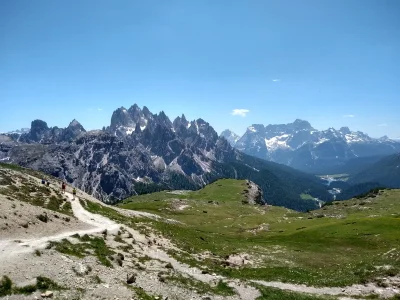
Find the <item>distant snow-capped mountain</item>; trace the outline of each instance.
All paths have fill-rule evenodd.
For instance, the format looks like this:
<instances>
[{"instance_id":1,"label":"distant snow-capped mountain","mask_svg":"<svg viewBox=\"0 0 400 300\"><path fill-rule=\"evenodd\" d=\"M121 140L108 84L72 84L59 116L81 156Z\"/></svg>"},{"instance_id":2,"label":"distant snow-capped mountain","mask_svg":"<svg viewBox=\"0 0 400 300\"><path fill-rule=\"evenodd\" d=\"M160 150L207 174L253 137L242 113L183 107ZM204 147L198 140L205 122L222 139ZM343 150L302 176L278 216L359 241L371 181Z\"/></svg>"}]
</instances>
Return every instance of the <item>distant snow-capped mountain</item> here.
<instances>
[{"instance_id":1,"label":"distant snow-capped mountain","mask_svg":"<svg viewBox=\"0 0 400 300\"><path fill-rule=\"evenodd\" d=\"M5 132L0 132L0 134L21 134L26 133L30 131L30 128L20 128L22 129L13 130L15 131Z\"/></svg>"},{"instance_id":2,"label":"distant snow-capped mountain","mask_svg":"<svg viewBox=\"0 0 400 300\"><path fill-rule=\"evenodd\" d=\"M254 124L248 127L244 135L235 143L231 143L235 147L245 153L271 161L284 164L308 172L325 173L333 167L342 165L351 158L362 157L381 155L389 155L400 151L400 142L395 140L390 139L386 136L377 139L369 137L367 134L359 131L354 132L347 127L342 127L338 130L331 128L320 131L312 127L310 123L303 120L297 119L292 123L286 124L270 125Z\"/></svg>"},{"instance_id":3,"label":"distant snow-capped mountain","mask_svg":"<svg viewBox=\"0 0 400 300\"><path fill-rule=\"evenodd\" d=\"M241 137L232 131L228 129L225 129L220 135L220 136L225 138L233 147L236 143L240 138Z\"/></svg>"}]
</instances>

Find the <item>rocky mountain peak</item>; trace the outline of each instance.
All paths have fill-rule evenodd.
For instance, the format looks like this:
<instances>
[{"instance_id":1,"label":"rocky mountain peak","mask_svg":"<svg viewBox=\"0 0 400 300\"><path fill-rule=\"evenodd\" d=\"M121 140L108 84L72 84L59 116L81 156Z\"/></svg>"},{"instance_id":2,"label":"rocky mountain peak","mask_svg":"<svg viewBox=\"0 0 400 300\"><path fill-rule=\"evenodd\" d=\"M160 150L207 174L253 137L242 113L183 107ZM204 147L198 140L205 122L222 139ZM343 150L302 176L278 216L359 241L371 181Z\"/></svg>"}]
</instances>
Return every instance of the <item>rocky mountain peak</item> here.
<instances>
[{"instance_id":1,"label":"rocky mountain peak","mask_svg":"<svg viewBox=\"0 0 400 300\"><path fill-rule=\"evenodd\" d=\"M293 126L294 125L299 129L306 129L310 130L313 129L310 123L307 121L299 119L297 119L293 122Z\"/></svg>"},{"instance_id":2,"label":"rocky mountain peak","mask_svg":"<svg viewBox=\"0 0 400 300\"><path fill-rule=\"evenodd\" d=\"M251 132L255 133L256 132L264 132L265 130L265 129L264 125L260 124L253 124L247 128L247 132L251 133Z\"/></svg>"},{"instance_id":3,"label":"rocky mountain peak","mask_svg":"<svg viewBox=\"0 0 400 300\"><path fill-rule=\"evenodd\" d=\"M136 103L132 105L129 109L129 111L141 111L140 107L136 104Z\"/></svg>"},{"instance_id":4,"label":"rocky mountain peak","mask_svg":"<svg viewBox=\"0 0 400 300\"><path fill-rule=\"evenodd\" d=\"M79 128L83 131L85 131L85 130L81 124L75 119L73 119L68 126L69 127Z\"/></svg>"},{"instance_id":5,"label":"rocky mountain peak","mask_svg":"<svg viewBox=\"0 0 400 300\"><path fill-rule=\"evenodd\" d=\"M341 127L339 131L344 134L350 134L351 132L349 128L347 127Z\"/></svg>"},{"instance_id":6,"label":"rocky mountain peak","mask_svg":"<svg viewBox=\"0 0 400 300\"><path fill-rule=\"evenodd\" d=\"M133 104L127 111L124 107L122 107L113 112L111 119L111 124L108 131L112 134L122 137L122 136L131 135L135 130L138 123L140 126L140 130L143 131L147 126L148 121L153 119L151 112L144 106L143 112L137 104Z\"/></svg>"},{"instance_id":7,"label":"rocky mountain peak","mask_svg":"<svg viewBox=\"0 0 400 300\"><path fill-rule=\"evenodd\" d=\"M31 131L44 131L49 129L49 128L46 122L38 119L37 119L31 122Z\"/></svg>"},{"instance_id":8,"label":"rocky mountain peak","mask_svg":"<svg viewBox=\"0 0 400 300\"><path fill-rule=\"evenodd\" d=\"M64 141L70 141L77 138L81 133L85 133L86 131L82 125L75 119L72 121L71 121L68 127L64 129L60 135L61 140Z\"/></svg>"},{"instance_id":9,"label":"rocky mountain peak","mask_svg":"<svg viewBox=\"0 0 400 300\"><path fill-rule=\"evenodd\" d=\"M149 109L145 106L144 106L142 110L143 113L146 118L149 119L152 115L152 114Z\"/></svg>"},{"instance_id":10,"label":"rocky mountain peak","mask_svg":"<svg viewBox=\"0 0 400 300\"><path fill-rule=\"evenodd\" d=\"M113 131L114 130L119 126L125 126L129 124L130 120L130 118L127 110L125 107L121 107L119 108L113 112L111 119L111 123L110 127Z\"/></svg>"},{"instance_id":11,"label":"rocky mountain peak","mask_svg":"<svg viewBox=\"0 0 400 300\"><path fill-rule=\"evenodd\" d=\"M186 119L186 118L182 113L182 116L180 117L178 116L173 122L173 126L176 131L179 127L183 126L186 129L187 128L189 123Z\"/></svg>"},{"instance_id":12,"label":"rocky mountain peak","mask_svg":"<svg viewBox=\"0 0 400 300\"><path fill-rule=\"evenodd\" d=\"M128 112L130 115L133 121L137 122L142 115L143 115L142 111L138 105L136 103L129 108Z\"/></svg>"},{"instance_id":13,"label":"rocky mountain peak","mask_svg":"<svg viewBox=\"0 0 400 300\"><path fill-rule=\"evenodd\" d=\"M230 144L232 146L234 146L236 143L240 138L241 137L232 131L228 129L225 130L220 133L220 137L222 137L226 139Z\"/></svg>"},{"instance_id":14,"label":"rocky mountain peak","mask_svg":"<svg viewBox=\"0 0 400 300\"><path fill-rule=\"evenodd\" d=\"M165 126L169 128L173 128L172 123L168 117L165 113L166 112L162 111L157 115L156 114L156 119L158 124Z\"/></svg>"},{"instance_id":15,"label":"rocky mountain peak","mask_svg":"<svg viewBox=\"0 0 400 300\"><path fill-rule=\"evenodd\" d=\"M384 141L388 141L391 139L386 135L385 135L380 138L379 139L379 140Z\"/></svg>"},{"instance_id":16,"label":"rocky mountain peak","mask_svg":"<svg viewBox=\"0 0 400 300\"><path fill-rule=\"evenodd\" d=\"M46 122L38 119L31 122L31 129L29 134L32 140L36 142L40 141L44 134L48 131L49 131L49 128Z\"/></svg>"}]
</instances>

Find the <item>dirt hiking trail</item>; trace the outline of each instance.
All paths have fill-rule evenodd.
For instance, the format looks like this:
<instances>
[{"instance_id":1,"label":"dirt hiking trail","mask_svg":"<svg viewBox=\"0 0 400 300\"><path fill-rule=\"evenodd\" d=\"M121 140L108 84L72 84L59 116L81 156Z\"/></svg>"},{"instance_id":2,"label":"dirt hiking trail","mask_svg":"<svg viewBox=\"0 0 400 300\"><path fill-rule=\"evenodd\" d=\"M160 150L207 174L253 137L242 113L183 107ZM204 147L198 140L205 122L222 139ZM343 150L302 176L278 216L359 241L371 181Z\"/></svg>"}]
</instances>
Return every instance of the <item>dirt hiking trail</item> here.
<instances>
[{"instance_id":1,"label":"dirt hiking trail","mask_svg":"<svg viewBox=\"0 0 400 300\"><path fill-rule=\"evenodd\" d=\"M49 236L33 239L22 239L4 240L0 240L0 262L18 254L29 253L37 249L43 249L51 241L58 241L76 234L82 235L87 234L91 234L102 231L106 229L111 232L118 230L119 225L112 221L100 215L92 214L84 209L79 202L79 200L72 200L73 198L72 194L66 193L67 196L71 204L74 216L82 222L87 224L88 229L67 231L56 235Z\"/></svg>"}]
</instances>

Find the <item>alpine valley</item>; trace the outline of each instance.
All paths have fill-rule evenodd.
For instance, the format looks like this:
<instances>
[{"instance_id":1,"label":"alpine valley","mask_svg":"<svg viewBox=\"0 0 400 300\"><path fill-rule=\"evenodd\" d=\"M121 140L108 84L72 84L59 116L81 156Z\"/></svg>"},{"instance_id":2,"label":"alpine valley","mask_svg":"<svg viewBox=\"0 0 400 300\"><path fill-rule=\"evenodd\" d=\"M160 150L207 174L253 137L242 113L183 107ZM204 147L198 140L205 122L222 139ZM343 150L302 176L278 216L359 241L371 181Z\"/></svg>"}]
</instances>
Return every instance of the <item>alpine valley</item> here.
<instances>
[{"instance_id":1,"label":"alpine valley","mask_svg":"<svg viewBox=\"0 0 400 300\"><path fill-rule=\"evenodd\" d=\"M86 131L78 121L73 120L67 128L49 127L43 120L34 120L29 131L25 130L0 135L0 160L41 171L56 177L64 179L70 184L107 203L114 203L133 195L169 189L198 189L220 178L248 179L254 182L260 187L263 197L268 204L283 206L302 211L319 207L319 200L326 201L332 200L332 196L327 190L321 179L313 175L304 173L287 166L248 155L236 149L223 137L219 137L216 131L203 119L188 121L183 115L172 121L163 112L152 114L147 107L139 108L136 104L128 109L121 107L113 112L110 125L99 130ZM242 143L246 137L242 137L238 144ZM300 127L305 123L301 122Z\"/></svg>"}]
</instances>

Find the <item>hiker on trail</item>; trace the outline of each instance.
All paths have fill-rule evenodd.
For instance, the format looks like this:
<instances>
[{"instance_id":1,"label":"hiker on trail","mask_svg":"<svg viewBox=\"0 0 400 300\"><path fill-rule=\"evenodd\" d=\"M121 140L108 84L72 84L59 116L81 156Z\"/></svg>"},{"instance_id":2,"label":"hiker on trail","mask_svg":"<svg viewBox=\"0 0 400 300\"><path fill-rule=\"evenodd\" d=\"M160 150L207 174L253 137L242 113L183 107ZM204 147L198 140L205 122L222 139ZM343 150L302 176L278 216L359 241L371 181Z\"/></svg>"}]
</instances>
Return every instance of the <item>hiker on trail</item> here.
<instances>
[{"instance_id":1,"label":"hiker on trail","mask_svg":"<svg viewBox=\"0 0 400 300\"><path fill-rule=\"evenodd\" d=\"M49 179L48 181L47 179L46 184L49 188L50 184Z\"/></svg>"},{"instance_id":2,"label":"hiker on trail","mask_svg":"<svg viewBox=\"0 0 400 300\"><path fill-rule=\"evenodd\" d=\"M73 199L75 199L76 195L76 189L74 186L73 191Z\"/></svg>"},{"instance_id":3,"label":"hiker on trail","mask_svg":"<svg viewBox=\"0 0 400 300\"><path fill-rule=\"evenodd\" d=\"M66 186L65 182L62 182L62 193L65 193L66 187Z\"/></svg>"},{"instance_id":4,"label":"hiker on trail","mask_svg":"<svg viewBox=\"0 0 400 300\"><path fill-rule=\"evenodd\" d=\"M42 178L42 184L45 184L45 180L46 179Z\"/></svg>"}]
</instances>

